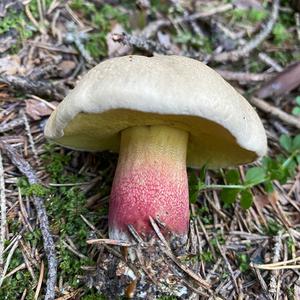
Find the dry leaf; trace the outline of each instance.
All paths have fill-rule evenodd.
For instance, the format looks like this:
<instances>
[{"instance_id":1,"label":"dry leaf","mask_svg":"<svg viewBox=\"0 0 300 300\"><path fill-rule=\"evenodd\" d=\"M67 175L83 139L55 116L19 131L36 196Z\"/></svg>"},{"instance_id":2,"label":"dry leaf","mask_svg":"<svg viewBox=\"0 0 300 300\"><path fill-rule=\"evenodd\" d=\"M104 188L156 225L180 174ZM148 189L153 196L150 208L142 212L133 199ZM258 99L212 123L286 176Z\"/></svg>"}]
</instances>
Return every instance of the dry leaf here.
<instances>
[{"instance_id":1,"label":"dry leaf","mask_svg":"<svg viewBox=\"0 0 300 300\"><path fill-rule=\"evenodd\" d=\"M69 60L63 60L58 66L59 76L64 78L65 77L71 74L71 72L75 69L76 65L77 64L73 61Z\"/></svg>"},{"instance_id":2,"label":"dry leaf","mask_svg":"<svg viewBox=\"0 0 300 300\"><path fill-rule=\"evenodd\" d=\"M24 71L24 69L21 65L19 56L15 55L9 55L2 58L0 58L0 74L3 73L6 75L14 75L18 74L19 75L23 75Z\"/></svg>"},{"instance_id":3,"label":"dry leaf","mask_svg":"<svg viewBox=\"0 0 300 300\"><path fill-rule=\"evenodd\" d=\"M273 96L278 96L283 95L288 93L299 86L300 84L300 62L296 62L288 67L273 78L265 83L256 93L256 95L260 98L265 98Z\"/></svg>"},{"instance_id":4,"label":"dry leaf","mask_svg":"<svg viewBox=\"0 0 300 300\"><path fill-rule=\"evenodd\" d=\"M42 118L40 117L48 116L53 112L53 108L52 108L44 102L32 99L30 99L25 101L26 103L26 114L30 116L30 117L35 120L39 120ZM58 102L51 102L51 106L57 106L58 104Z\"/></svg>"}]
</instances>

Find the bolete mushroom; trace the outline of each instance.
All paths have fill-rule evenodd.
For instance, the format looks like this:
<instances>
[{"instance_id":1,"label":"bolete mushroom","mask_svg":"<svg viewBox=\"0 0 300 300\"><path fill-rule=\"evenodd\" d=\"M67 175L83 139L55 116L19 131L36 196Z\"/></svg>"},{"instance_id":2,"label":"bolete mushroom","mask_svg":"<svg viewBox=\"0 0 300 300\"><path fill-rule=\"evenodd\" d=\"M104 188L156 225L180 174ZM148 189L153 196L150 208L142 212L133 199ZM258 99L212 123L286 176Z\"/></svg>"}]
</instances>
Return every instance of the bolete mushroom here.
<instances>
[{"instance_id":1,"label":"bolete mushroom","mask_svg":"<svg viewBox=\"0 0 300 300\"><path fill-rule=\"evenodd\" d=\"M154 233L149 221L149 217L158 219L165 227L164 232L170 239L176 237L183 243L187 236L189 220L189 201L186 165L193 167L205 166L215 168L248 163L265 154L267 147L265 131L257 114L250 104L213 70L200 62L192 59L178 56L160 56L148 57L131 55L107 60L101 63L88 72L60 104L50 117L45 127L45 136L63 146L74 149L93 151L111 150L120 153L111 193L109 212L109 235L111 239L131 240L127 225L132 225L141 236L149 239Z\"/></svg>"}]
</instances>

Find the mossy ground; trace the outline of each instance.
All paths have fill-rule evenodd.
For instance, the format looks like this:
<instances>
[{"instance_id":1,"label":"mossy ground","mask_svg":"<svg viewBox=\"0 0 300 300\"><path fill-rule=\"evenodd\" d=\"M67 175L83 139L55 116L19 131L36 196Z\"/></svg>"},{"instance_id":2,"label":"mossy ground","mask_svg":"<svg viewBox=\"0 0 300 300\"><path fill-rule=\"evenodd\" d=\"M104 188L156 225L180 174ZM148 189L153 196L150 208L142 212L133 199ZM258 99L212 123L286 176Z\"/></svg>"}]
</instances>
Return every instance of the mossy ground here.
<instances>
[{"instance_id":1,"label":"mossy ground","mask_svg":"<svg viewBox=\"0 0 300 300\"><path fill-rule=\"evenodd\" d=\"M231 288L230 293L222 288L222 284L233 287L232 275L220 257L224 251L240 287L240 294L256 297L273 293L267 291L259 292L261 283L249 262L259 263L272 262L278 237L281 241L279 261L299 255L300 246L299 235L299 189L300 137L296 129L282 122L276 128L273 117L259 111L269 135L269 154L258 164L227 170L206 171L205 166L201 171L189 170L191 218L190 254L179 259L184 264L195 264L202 276L212 278L213 290L221 294L223 298L237 297L238 292ZM31 145L23 147L24 140L28 141L28 133L22 124L4 133L3 138L9 140L37 171L42 183L30 186L26 181L3 153L6 185L8 237L4 246L9 248L4 255L5 261L19 233L20 239L9 263L7 274L0 289L0 299L21 299L22 295L26 295L25 299L35 299L42 261L46 262L41 235L31 197L38 196L45 201L51 229L55 240L59 265L57 291L58 297L73 293L77 294L71 299L106 299L94 288L90 288L86 281L87 274L95 269L102 249L86 244L87 239L107 235L108 199L118 156L109 153L95 154L78 152L61 148L45 141L42 134L45 118L38 120L31 119L28 113L31 132L40 163L36 161ZM193 5L177 6L168 1L150 1L150 7L138 8L136 1L120 1L116 4L77 0L70 1L69 8L79 19L79 23L64 5L52 9L53 0L40 1L32 0L28 7L37 24L33 24L22 5L10 6L0 21L0 37L15 33L16 43L5 52L0 54L1 58L13 54L19 55L23 63L30 62L35 71L50 64L57 65L63 61L74 61L77 67L64 77L58 74L43 74L42 79L61 84L67 89L75 85L77 79L95 64L109 56L109 50L106 39L114 24L121 24L127 32L142 29L150 23L162 19L174 19L211 7ZM270 1L261 1L262 7L249 9L237 8L199 20L192 24L185 22L164 28L150 38L158 42L168 42L179 53L209 57L220 44L225 49L239 46L238 41L226 37L224 42L224 32L220 32L217 25L224 26L233 33L241 33L245 40L251 39L270 16ZM289 1L282 1L279 17L268 38L248 56L236 62L225 64L211 63L212 67L223 68L236 72L269 73L270 66L258 59L258 54L263 51L283 68L300 59L296 26L296 11ZM19 117L31 95L10 88L1 84L0 100L1 104L0 119L3 124ZM280 270L278 278L266 270L263 274L263 281L270 285L273 277L281 285L280 296L292 297L299 285L295 273ZM56 34L55 28L64 36L69 30L68 24L75 24L76 36L80 36L79 43L92 56L92 63L86 61L76 43L68 44ZM298 105L299 89L283 96L281 101L271 98L285 112L292 113ZM257 81L240 85L250 94L257 89ZM45 291L47 263L38 299L42 299ZM40 2L45 4L42 19L40 15ZM216 1L217 7L232 1ZM33 48L28 47L33 42L38 44ZM133 49L137 53L145 53L140 49ZM172 295L160 299L174 299ZM39 40L43 29L46 34ZM59 11L56 23L54 16ZM55 99L45 99L50 102Z\"/></svg>"}]
</instances>

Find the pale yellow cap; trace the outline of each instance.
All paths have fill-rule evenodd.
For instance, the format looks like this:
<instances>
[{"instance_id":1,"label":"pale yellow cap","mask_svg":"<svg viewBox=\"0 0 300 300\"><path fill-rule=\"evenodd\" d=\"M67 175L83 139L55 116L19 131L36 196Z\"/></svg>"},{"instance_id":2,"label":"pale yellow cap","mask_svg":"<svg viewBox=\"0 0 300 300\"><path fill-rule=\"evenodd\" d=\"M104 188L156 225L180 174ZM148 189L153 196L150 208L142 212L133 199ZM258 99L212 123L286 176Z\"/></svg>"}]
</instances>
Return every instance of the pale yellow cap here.
<instances>
[{"instance_id":1,"label":"pale yellow cap","mask_svg":"<svg viewBox=\"0 0 300 300\"><path fill-rule=\"evenodd\" d=\"M118 153L120 132L129 127L145 125L165 125L178 128L190 132L189 138L187 164L196 168L205 164L210 167L222 167L250 162L265 154L267 150L267 141L264 128L256 112L244 98L216 72L197 60L178 56L159 56L149 57L132 55L110 59L99 64L88 72L51 115L46 125L45 132L46 137L64 146L75 149L94 151L112 150Z\"/></svg>"}]
</instances>

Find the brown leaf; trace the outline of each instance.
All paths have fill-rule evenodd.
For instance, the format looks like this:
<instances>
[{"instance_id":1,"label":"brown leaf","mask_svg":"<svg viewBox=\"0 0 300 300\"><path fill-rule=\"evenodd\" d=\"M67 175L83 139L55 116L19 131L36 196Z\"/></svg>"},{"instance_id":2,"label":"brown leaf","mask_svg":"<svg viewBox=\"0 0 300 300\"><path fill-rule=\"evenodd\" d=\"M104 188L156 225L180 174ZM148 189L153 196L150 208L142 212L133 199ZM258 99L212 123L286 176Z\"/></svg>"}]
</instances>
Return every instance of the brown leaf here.
<instances>
[{"instance_id":1,"label":"brown leaf","mask_svg":"<svg viewBox=\"0 0 300 300\"><path fill-rule=\"evenodd\" d=\"M76 65L77 64L73 61L69 60L63 60L58 66L59 76L64 78L65 77L71 74L71 72L75 69Z\"/></svg>"},{"instance_id":2,"label":"brown leaf","mask_svg":"<svg viewBox=\"0 0 300 300\"><path fill-rule=\"evenodd\" d=\"M15 55L9 55L2 58L0 58L0 74L3 73L7 75L13 75L17 74L21 75L24 73L24 69L21 65L19 56Z\"/></svg>"},{"instance_id":3,"label":"brown leaf","mask_svg":"<svg viewBox=\"0 0 300 300\"><path fill-rule=\"evenodd\" d=\"M296 62L288 67L273 78L265 83L256 93L256 95L260 98L265 98L273 96L280 96L288 93L299 86L300 84L300 62Z\"/></svg>"},{"instance_id":4,"label":"brown leaf","mask_svg":"<svg viewBox=\"0 0 300 300\"><path fill-rule=\"evenodd\" d=\"M51 104L49 105L44 102L32 99L30 99L25 101L26 103L26 112L32 119L36 120L40 120L42 118L40 117L48 116L52 113L54 106L58 106L58 102L51 102Z\"/></svg>"}]
</instances>

